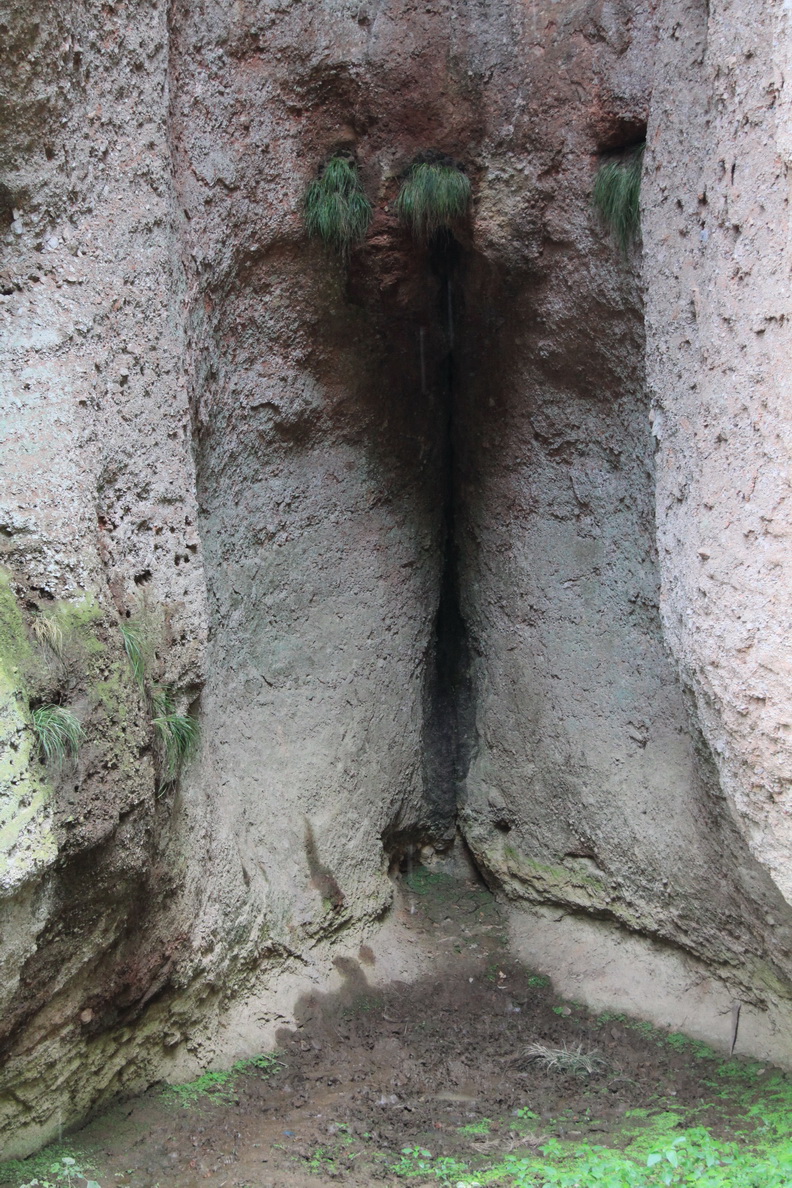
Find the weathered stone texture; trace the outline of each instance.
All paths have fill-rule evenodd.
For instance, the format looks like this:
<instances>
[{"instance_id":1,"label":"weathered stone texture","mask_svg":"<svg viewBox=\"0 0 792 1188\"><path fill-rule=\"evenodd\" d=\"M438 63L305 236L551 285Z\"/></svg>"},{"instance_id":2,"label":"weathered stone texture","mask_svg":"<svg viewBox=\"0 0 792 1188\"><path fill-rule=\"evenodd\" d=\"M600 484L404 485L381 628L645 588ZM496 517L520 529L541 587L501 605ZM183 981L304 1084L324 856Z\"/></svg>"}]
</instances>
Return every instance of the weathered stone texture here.
<instances>
[{"instance_id":1,"label":"weathered stone texture","mask_svg":"<svg viewBox=\"0 0 792 1188\"><path fill-rule=\"evenodd\" d=\"M791 33L787 6L719 2L708 9L703 2L663 4L644 193L648 363L657 451L657 511L664 632L691 689L732 811L750 847L787 898L792 900L792 827L790 823L790 565L790 348L789 133Z\"/></svg>"},{"instance_id":2,"label":"weathered stone texture","mask_svg":"<svg viewBox=\"0 0 792 1188\"><path fill-rule=\"evenodd\" d=\"M181 928L167 913L179 874L159 861L168 839L170 796L158 802L147 711L123 656L118 619L149 605L160 626L156 678L175 684L187 700L201 681L206 619L183 358L182 282L176 246L167 122L167 33L164 4L26 3L5 5L0 13L3 50L2 249L2 433L0 437L0 561L26 654L35 643L31 624L59 606L73 627L74 647L67 675L30 674L3 621L0 661L4 753L0 794L0 963L2 967L2 1148L19 1151L56 1132L59 1119L78 1117L134 1067L134 1053L117 1029L107 1045L100 1038L118 1022L129 1022L159 990ZM77 762L45 773L33 745L28 700L67 693L88 735ZM19 769L26 752L31 776Z\"/></svg>"},{"instance_id":3,"label":"weathered stone texture","mask_svg":"<svg viewBox=\"0 0 792 1188\"><path fill-rule=\"evenodd\" d=\"M0 14L11 66L0 78L8 108L1 188L3 375L1 560L9 575L0 654L0 736L14 755L1 763L0 844L25 812L36 821L7 859L0 942L4 994L1 1146L25 1150L110 1095L243 1054L284 1009L289 978L326 976L337 939L371 926L390 905L389 867L424 843L447 847L458 824L483 874L513 902L608 919L607 935L653 936L657 963L669 945L694 956L758 1011L786 1009L790 953L785 756L786 285L787 15L662 0L547 0L374 0L17 4ZM22 649L39 647L30 628L51 606L91 607L90 650L69 690L89 737L76 765L46 774L33 749ZM336 150L354 152L376 215L366 242L345 266L305 236L299 208L306 185ZM599 154L638 142L648 121L645 265L651 417L638 257L622 260L590 209ZM150 710L123 655L119 625L129 615L149 632L151 682L171 685L202 722L203 747L176 790L158 794ZM474 183L473 217L445 246L417 243L397 221L394 204L403 170L424 150L448 154ZM657 471L659 568L653 507Z\"/></svg>"}]
</instances>

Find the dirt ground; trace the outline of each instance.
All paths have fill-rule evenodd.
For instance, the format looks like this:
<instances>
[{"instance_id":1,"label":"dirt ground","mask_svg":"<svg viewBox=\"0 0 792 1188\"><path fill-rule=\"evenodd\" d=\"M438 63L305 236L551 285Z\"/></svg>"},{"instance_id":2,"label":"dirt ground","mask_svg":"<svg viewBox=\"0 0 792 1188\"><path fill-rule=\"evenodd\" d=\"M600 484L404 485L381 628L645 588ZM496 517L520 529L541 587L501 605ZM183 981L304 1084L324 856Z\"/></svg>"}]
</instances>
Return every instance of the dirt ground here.
<instances>
[{"instance_id":1,"label":"dirt ground","mask_svg":"<svg viewBox=\"0 0 792 1188\"><path fill-rule=\"evenodd\" d=\"M104 1188L113 1183L129 1188L281 1188L343 1183L352 1186L404 1184L405 1168L415 1184L439 1182L437 1173L420 1177L420 1160L429 1153L482 1168L508 1153L536 1153L551 1137L618 1145L620 1135L661 1111L696 1110L696 1120L730 1137L729 1106L721 1102L716 1117L711 1111L713 1069L724 1062L701 1046L613 1014L595 1017L579 1006L558 999L546 979L514 964L506 949L505 922L496 901L478 884L418 869L402 885L399 911L423 942L429 938L437 955L438 977L376 989L369 984L373 954L366 946L342 967L346 985L339 994L309 996L299 1004L297 1028L280 1033L277 1060L250 1065L225 1078L208 1077L180 1089L156 1088L137 1100L121 1103L71 1137L76 1148L89 1153L93 1177ZM595 1053L593 1073L552 1070L528 1055L529 1044ZM461 1182L450 1172L447 1184Z\"/></svg>"}]
</instances>

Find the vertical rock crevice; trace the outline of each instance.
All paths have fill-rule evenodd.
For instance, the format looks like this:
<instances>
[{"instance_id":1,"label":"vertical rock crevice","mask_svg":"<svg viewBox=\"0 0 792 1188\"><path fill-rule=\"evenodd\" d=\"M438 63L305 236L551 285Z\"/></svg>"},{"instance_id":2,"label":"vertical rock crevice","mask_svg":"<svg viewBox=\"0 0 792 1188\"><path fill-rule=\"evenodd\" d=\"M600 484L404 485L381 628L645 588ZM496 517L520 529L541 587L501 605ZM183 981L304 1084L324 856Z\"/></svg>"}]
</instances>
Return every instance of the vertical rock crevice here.
<instances>
[{"instance_id":1,"label":"vertical rock crevice","mask_svg":"<svg viewBox=\"0 0 792 1188\"><path fill-rule=\"evenodd\" d=\"M446 352L441 364L441 414L438 419L442 473L441 539L442 547L438 599L425 673L423 751L426 810L431 841L440 846L451 841L456 833L459 798L470 760L474 719L468 632L461 608L460 550L457 537L458 457L459 388L460 378L455 352L456 328L463 292L463 249L450 232L440 232L430 245L429 263L438 280L437 317L445 336Z\"/></svg>"}]
</instances>

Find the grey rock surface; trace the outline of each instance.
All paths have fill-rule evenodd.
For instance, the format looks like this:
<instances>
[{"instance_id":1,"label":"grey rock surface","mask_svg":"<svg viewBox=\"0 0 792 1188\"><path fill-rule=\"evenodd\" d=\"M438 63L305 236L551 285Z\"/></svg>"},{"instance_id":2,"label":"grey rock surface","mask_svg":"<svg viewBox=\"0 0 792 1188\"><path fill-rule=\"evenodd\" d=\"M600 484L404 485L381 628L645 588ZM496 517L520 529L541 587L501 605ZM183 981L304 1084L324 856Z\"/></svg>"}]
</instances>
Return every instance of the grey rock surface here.
<instances>
[{"instance_id":1,"label":"grey rock surface","mask_svg":"<svg viewBox=\"0 0 792 1188\"><path fill-rule=\"evenodd\" d=\"M724 6L709 17L699 5L667 4L663 15L644 193L647 272L648 364L657 452L657 510L664 632L694 698L730 808L746 841L788 901L792 896L792 840L788 810L790 763L789 610L789 248L789 13L780 6ZM684 109L677 100L681 89L687 97Z\"/></svg>"},{"instance_id":2,"label":"grey rock surface","mask_svg":"<svg viewBox=\"0 0 792 1188\"><path fill-rule=\"evenodd\" d=\"M786 1027L790 961L785 669L786 313L786 16L665 1L562 0L553 4L455 0L255 4L7 3L1 18L11 66L2 76L8 113L0 187L3 404L0 623L0 858L4 1155L27 1151L110 1096L245 1054L285 1012L298 978L326 978L338 945L378 925L392 902L388 871L423 852L466 844L481 871L525 921L548 908L571 920L569 951L596 917L598 961L621 936L653 938L649 982L668 951L669 1002L684 981L684 955L719 981L712 1017L732 993ZM305 187L334 151L353 152L376 214L367 239L345 265L306 237L300 211ZM434 247L413 239L394 213L403 171L427 150L463 166L474 187L472 218ZM643 257L622 258L590 207L598 163L642 139L648 120ZM29 712L51 695L68 701L87 736L76 761L49 769L39 760ZM165 781L152 708L162 689L201 724L201 747L176 784ZM35 627L56 614L80 618L68 674ZM145 639L147 675L138 682L124 653L122 624Z\"/></svg>"}]
</instances>

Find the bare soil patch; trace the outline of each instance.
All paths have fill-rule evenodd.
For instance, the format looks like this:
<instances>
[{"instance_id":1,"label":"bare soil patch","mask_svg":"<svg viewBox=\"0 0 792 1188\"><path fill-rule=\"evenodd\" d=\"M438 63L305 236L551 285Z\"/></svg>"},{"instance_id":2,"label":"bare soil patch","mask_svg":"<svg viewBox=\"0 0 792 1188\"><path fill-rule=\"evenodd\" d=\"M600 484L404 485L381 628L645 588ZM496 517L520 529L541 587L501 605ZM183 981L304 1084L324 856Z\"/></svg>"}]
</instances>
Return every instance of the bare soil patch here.
<instances>
[{"instance_id":1,"label":"bare soil patch","mask_svg":"<svg viewBox=\"0 0 792 1188\"><path fill-rule=\"evenodd\" d=\"M537 1153L550 1138L621 1146L657 1113L674 1112L729 1139L745 1111L736 1099L714 1101L713 1079L724 1061L700 1045L616 1015L593 1016L582 1007L557 998L547 980L516 964L507 951L505 921L497 902L481 885L418 868L401 886L399 910L424 942L429 938L436 954L437 975L413 984L393 983L383 990L369 984L372 954L364 945L357 961L343 961L344 989L338 994L309 996L298 1004L298 1026L280 1034L276 1066L248 1066L223 1081L204 1078L185 1089L156 1088L137 1100L120 1103L72 1137L75 1146L91 1154L94 1178L105 1188L112 1183L131 1188L244 1188L297 1188L341 1182L353 1186L412 1183L438 1183L437 1173L420 1177L420 1151L483 1169L508 1152ZM537 1059L531 1045L590 1057L591 1071ZM446 1183L465 1181L450 1170Z\"/></svg>"}]
</instances>

